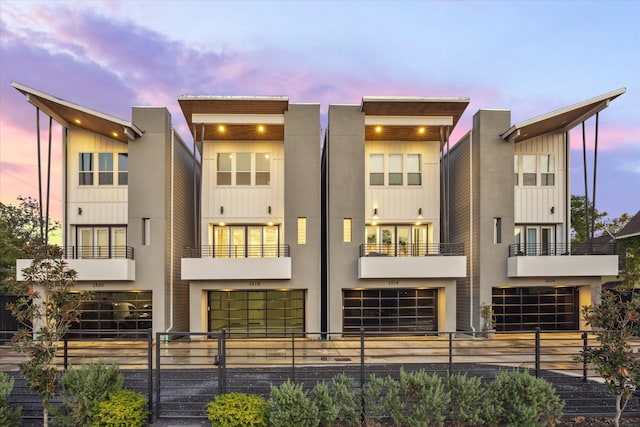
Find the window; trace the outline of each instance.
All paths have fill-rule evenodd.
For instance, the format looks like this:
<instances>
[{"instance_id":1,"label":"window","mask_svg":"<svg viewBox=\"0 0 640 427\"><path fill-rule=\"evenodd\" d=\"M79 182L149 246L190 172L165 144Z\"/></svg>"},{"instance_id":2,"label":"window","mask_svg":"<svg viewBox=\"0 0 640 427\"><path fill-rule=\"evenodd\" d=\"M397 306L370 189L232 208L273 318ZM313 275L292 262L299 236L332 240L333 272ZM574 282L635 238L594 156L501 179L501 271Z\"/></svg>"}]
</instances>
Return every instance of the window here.
<instances>
[{"instance_id":1,"label":"window","mask_svg":"<svg viewBox=\"0 0 640 427\"><path fill-rule=\"evenodd\" d=\"M235 184L239 186L246 186L251 185L251 153L236 153L236 180Z\"/></svg>"},{"instance_id":2,"label":"window","mask_svg":"<svg viewBox=\"0 0 640 427\"><path fill-rule=\"evenodd\" d=\"M366 226L365 230L366 240L366 255L369 256L380 254L384 254L388 256L422 256L427 254L429 250L427 237L428 235L428 225L376 225Z\"/></svg>"},{"instance_id":3,"label":"window","mask_svg":"<svg viewBox=\"0 0 640 427\"><path fill-rule=\"evenodd\" d=\"M370 171L370 185L384 185L384 154L371 154L369 167Z\"/></svg>"},{"instance_id":4,"label":"window","mask_svg":"<svg viewBox=\"0 0 640 427\"><path fill-rule=\"evenodd\" d=\"M148 218L143 218L142 221L142 245L145 246L149 246L150 244L150 233L151 235L150 219Z\"/></svg>"},{"instance_id":5,"label":"window","mask_svg":"<svg viewBox=\"0 0 640 427\"><path fill-rule=\"evenodd\" d=\"M403 185L403 169L402 154L389 154L389 185Z\"/></svg>"},{"instance_id":6,"label":"window","mask_svg":"<svg viewBox=\"0 0 640 427\"><path fill-rule=\"evenodd\" d=\"M501 240L501 230L502 226L501 223L501 219L500 217L496 217L495 219L494 217L494 244L498 244L502 243Z\"/></svg>"},{"instance_id":7,"label":"window","mask_svg":"<svg viewBox=\"0 0 640 427\"><path fill-rule=\"evenodd\" d=\"M118 153L118 185L128 185L128 153Z\"/></svg>"},{"instance_id":8,"label":"window","mask_svg":"<svg viewBox=\"0 0 640 427\"><path fill-rule=\"evenodd\" d=\"M407 185L421 185L421 154L407 154Z\"/></svg>"},{"instance_id":9,"label":"window","mask_svg":"<svg viewBox=\"0 0 640 427\"><path fill-rule=\"evenodd\" d=\"M93 153L79 153L79 185L93 185Z\"/></svg>"},{"instance_id":10,"label":"window","mask_svg":"<svg viewBox=\"0 0 640 427\"><path fill-rule=\"evenodd\" d=\"M554 161L554 155L540 155L541 186L555 186Z\"/></svg>"},{"instance_id":11,"label":"window","mask_svg":"<svg viewBox=\"0 0 640 427\"><path fill-rule=\"evenodd\" d=\"M536 180L537 171L536 170L536 155L523 155L522 158L523 180L523 186L533 186L537 185Z\"/></svg>"},{"instance_id":12,"label":"window","mask_svg":"<svg viewBox=\"0 0 640 427\"><path fill-rule=\"evenodd\" d=\"M515 155L514 156L514 185L517 186L519 185L519 158L517 154Z\"/></svg>"},{"instance_id":13,"label":"window","mask_svg":"<svg viewBox=\"0 0 640 427\"><path fill-rule=\"evenodd\" d=\"M269 153L256 153L255 170L256 170L255 177L255 185L258 186L266 185L270 185L270 157Z\"/></svg>"},{"instance_id":14,"label":"window","mask_svg":"<svg viewBox=\"0 0 640 427\"><path fill-rule=\"evenodd\" d=\"M344 218L343 221L343 241L348 243L352 241L352 219L350 218Z\"/></svg>"},{"instance_id":15,"label":"window","mask_svg":"<svg viewBox=\"0 0 640 427\"><path fill-rule=\"evenodd\" d=\"M217 153L217 175L216 177L217 181L217 185L231 185L231 175L232 155L229 153Z\"/></svg>"},{"instance_id":16,"label":"window","mask_svg":"<svg viewBox=\"0 0 640 427\"><path fill-rule=\"evenodd\" d=\"M113 153L99 153L99 185L113 185Z\"/></svg>"},{"instance_id":17,"label":"window","mask_svg":"<svg viewBox=\"0 0 640 427\"><path fill-rule=\"evenodd\" d=\"M302 217L298 218L298 244L302 245L307 243L306 242L306 229L307 225L306 223L306 219L307 218Z\"/></svg>"}]
</instances>

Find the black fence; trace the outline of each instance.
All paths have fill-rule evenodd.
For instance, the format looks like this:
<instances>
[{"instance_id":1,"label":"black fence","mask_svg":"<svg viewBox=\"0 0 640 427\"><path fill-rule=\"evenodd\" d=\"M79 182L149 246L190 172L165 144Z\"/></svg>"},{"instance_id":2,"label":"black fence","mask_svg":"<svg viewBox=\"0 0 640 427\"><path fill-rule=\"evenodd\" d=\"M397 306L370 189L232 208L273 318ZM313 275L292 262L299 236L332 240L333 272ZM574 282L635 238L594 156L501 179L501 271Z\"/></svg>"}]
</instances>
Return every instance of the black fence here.
<instances>
[{"instance_id":1,"label":"black fence","mask_svg":"<svg viewBox=\"0 0 640 427\"><path fill-rule=\"evenodd\" d=\"M586 331L564 332L484 333L464 332L409 334L360 333L354 336L344 336L339 333L293 333L284 337L259 336L241 339L230 339L224 331L207 333L148 333L126 340L77 341L70 338L62 342L56 363L61 371L85 362L101 360L117 363L126 376L125 385L148 396L152 419L206 419L206 405L216 394L237 391L268 396L271 385L278 385L289 379L310 388L320 381L330 381L335 374L343 373L353 378L359 389L366 387L371 375L399 377L400 369L412 371L420 369L444 375L451 373L469 373L490 381L502 370L525 370L552 383L565 403L565 416L612 416L615 412L615 398L608 394L598 374L576 358L583 349L599 345L596 336ZM5 342L0 344L0 368L18 378L10 402L23 405L23 418L30 419L41 417L41 407L36 396L29 392L17 369L20 359ZM640 416L640 402L635 397L625 412L625 416ZM636 352L640 347L640 341L632 344Z\"/></svg>"},{"instance_id":2,"label":"black fence","mask_svg":"<svg viewBox=\"0 0 640 427\"><path fill-rule=\"evenodd\" d=\"M67 246L63 248L63 258L68 259L127 259L134 260L134 248L129 246Z\"/></svg>"},{"instance_id":3,"label":"black fence","mask_svg":"<svg viewBox=\"0 0 640 427\"><path fill-rule=\"evenodd\" d=\"M271 258L290 257L290 247L288 244L278 245L235 245L230 245L203 246L199 248L185 248L182 255L186 258Z\"/></svg>"},{"instance_id":4,"label":"black fence","mask_svg":"<svg viewBox=\"0 0 640 427\"><path fill-rule=\"evenodd\" d=\"M462 243L444 243L422 244L405 244L399 242L397 243L369 243L360 245L359 251L361 257L385 256L396 257L402 257L406 256L410 257L427 256L464 256L464 247Z\"/></svg>"},{"instance_id":5,"label":"black fence","mask_svg":"<svg viewBox=\"0 0 640 427\"><path fill-rule=\"evenodd\" d=\"M574 255L614 255L614 247L613 243L584 243L574 248L570 244L564 243L518 243L509 245L509 257L520 256L551 256Z\"/></svg>"}]
</instances>

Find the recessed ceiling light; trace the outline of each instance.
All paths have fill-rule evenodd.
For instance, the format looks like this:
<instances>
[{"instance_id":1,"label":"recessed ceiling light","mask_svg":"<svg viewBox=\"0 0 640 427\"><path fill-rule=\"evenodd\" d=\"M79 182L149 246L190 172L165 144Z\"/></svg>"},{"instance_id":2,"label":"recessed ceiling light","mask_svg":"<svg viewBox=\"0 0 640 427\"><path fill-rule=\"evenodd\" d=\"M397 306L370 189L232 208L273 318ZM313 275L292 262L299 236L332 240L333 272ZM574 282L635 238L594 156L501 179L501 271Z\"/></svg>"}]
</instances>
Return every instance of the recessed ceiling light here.
<instances>
[{"instance_id":1,"label":"recessed ceiling light","mask_svg":"<svg viewBox=\"0 0 640 427\"><path fill-rule=\"evenodd\" d=\"M225 126L223 125L219 125L218 127L218 131L221 132L225 132Z\"/></svg>"},{"instance_id":2,"label":"recessed ceiling light","mask_svg":"<svg viewBox=\"0 0 640 427\"><path fill-rule=\"evenodd\" d=\"M115 137L118 137L118 133L114 131L113 133L112 131L112 135Z\"/></svg>"},{"instance_id":3,"label":"recessed ceiling light","mask_svg":"<svg viewBox=\"0 0 640 427\"><path fill-rule=\"evenodd\" d=\"M420 127L418 131L420 134L424 134L425 133L425 129L424 127Z\"/></svg>"},{"instance_id":4,"label":"recessed ceiling light","mask_svg":"<svg viewBox=\"0 0 640 427\"><path fill-rule=\"evenodd\" d=\"M258 132L262 133L263 131L264 133L265 129L263 125L259 125L257 129L258 129Z\"/></svg>"},{"instance_id":5,"label":"recessed ceiling light","mask_svg":"<svg viewBox=\"0 0 640 427\"><path fill-rule=\"evenodd\" d=\"M378 134L379 133L382 131L382 127L380 126L376 126L375 130Z\"/></svg>"},{"instance_id":6,"label":"recessed ceiling light","mask_svg":"<svg viewBox=\"0 0 640 427\"><path fill-rule=\"evenodd\" d=\"M75 120L74 120L76 124L81 124L81 120L76 118Z\"/></svg>"}]
</instances>

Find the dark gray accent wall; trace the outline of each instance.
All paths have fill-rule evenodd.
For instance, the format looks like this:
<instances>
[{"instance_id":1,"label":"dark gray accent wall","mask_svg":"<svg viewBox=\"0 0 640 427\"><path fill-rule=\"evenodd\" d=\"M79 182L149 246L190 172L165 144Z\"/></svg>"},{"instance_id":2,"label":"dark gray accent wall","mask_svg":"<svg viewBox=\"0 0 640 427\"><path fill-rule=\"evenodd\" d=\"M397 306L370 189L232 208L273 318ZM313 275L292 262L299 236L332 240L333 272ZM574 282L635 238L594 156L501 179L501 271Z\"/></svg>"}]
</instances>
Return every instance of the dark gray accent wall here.
<instances>
[{"instance_id":1,"label":"dark gray accent wall","mask_svg":"<svg viewBox=\"0 0 640 427\"><path fill-rule=\"evenodd\" d=\"M284 193L285 213L285 243L290 245L292 264L292 282L305 284L309 289L320 289L321 205L320 136L320 116L318 104L290 104L285 114L285 135L284 139L285 149L284 164L285 176ZM298 217L305 217L307 221L307 240L305 245L298 245L297 222Z\"/></svg>"},{"instance_id":2,"label":"dark gray accent wall","mask_svg":"<svg viewBox=\"0 0 640 427\"><path fill-rule=\"evenodd\" d=\"M359 246L364 242L365 224L364 219L365 189L364 150L365 146L364 125L364 116L358 105L330 105L329 110L329 136L325 162L329 168L327 177L328 251L328 256L329 322L330 331L339 331L342 327L342 313L341 309L342 289L356 287L358 283L358 268ZM343 242L343 218L352 218L352 241L348 243Z\"/></svg>"}]
</instances>

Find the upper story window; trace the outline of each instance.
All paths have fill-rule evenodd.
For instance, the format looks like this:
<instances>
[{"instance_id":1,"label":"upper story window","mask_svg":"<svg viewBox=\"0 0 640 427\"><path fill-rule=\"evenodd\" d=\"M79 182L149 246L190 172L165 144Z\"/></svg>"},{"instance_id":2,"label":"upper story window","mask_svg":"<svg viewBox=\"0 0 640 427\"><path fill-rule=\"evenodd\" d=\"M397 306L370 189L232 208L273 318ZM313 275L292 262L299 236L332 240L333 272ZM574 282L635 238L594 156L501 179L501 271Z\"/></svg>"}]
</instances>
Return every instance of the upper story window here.
<instances>
[{"instance_id":1,"label":"upper story window","mask_svg":"<svg viewBox=\"0 0 640 427\"><path fill-rule=\"evenodd\" d=\"M263 186L270 185L270 153L217 153L216 185L221 186L249 186L253 185L258 186Z\"/></svg>"},{"instance_id":2,"label":"upper story window","mask_svg":"<svg viewBox=\"0 0 640 427\"><path fill-rule=\"evenodd\" d=\"M113 153L99 153L99 185L113 185Z\"/></svg>"},{"instance_id":3,"label":"upper story window","mask_svg":"<svg viewBox=\"0 0 640 427\"><path fill-rule=\"evenodd\" d=\"M79 185L93 185L93 153L79 153Z\"/></svg>"},{"instance_id":4,"label":"upper story window","mask_svg":"<svg viewBox=\"0 0 640 427\"><path fill-rule=\"evenodd\" d=\"M386 155L382 154L369 154L369 185L376 186L381 185L385 185L385 173L387 176L387 185L394 186L400 186L405 185L405 173L406 175L406 185L422 185L421 164L421 154L404 154L395 153Z\"/></svg>"},{"instance_id":5,"label":"upper story window","mask_svg":"<svg viewBox=\"0 0 640 427\"><path fill-rule=\"evenodd\" d=\"M555 159L553 154L543 154L539 155L531 154L516 155L514 157L514 185L533 186L555 186Z\"/></svg>"},{"instance_id":6,"label":"upper story window","mask_svg":"<svg viewBox=\"0 0 640 427\"><path fill-rule=\"evenodd\" d=\"M118 153L118 185L128 185L128 153Z\"/></svg>"},{"instance_id":7,"label":"upper story window","mask_svg":"<svg viewBox=\"0 0 640 427\"><path fill-rule=\"evenodd\" d=\"M370 154L370 162L369 166L370 170L370 185L384 185L384 154Z\"/></svg>"},{"instance_id":8,"label":"upper story window","mask_svg":"<svg viewBox=\"0 0 640 427\"><path fill-rule=\"evenodd\" d=\"M402 154L389 154L389 185L403 185L403 169Z\"/></svg>"}]
</instances>

